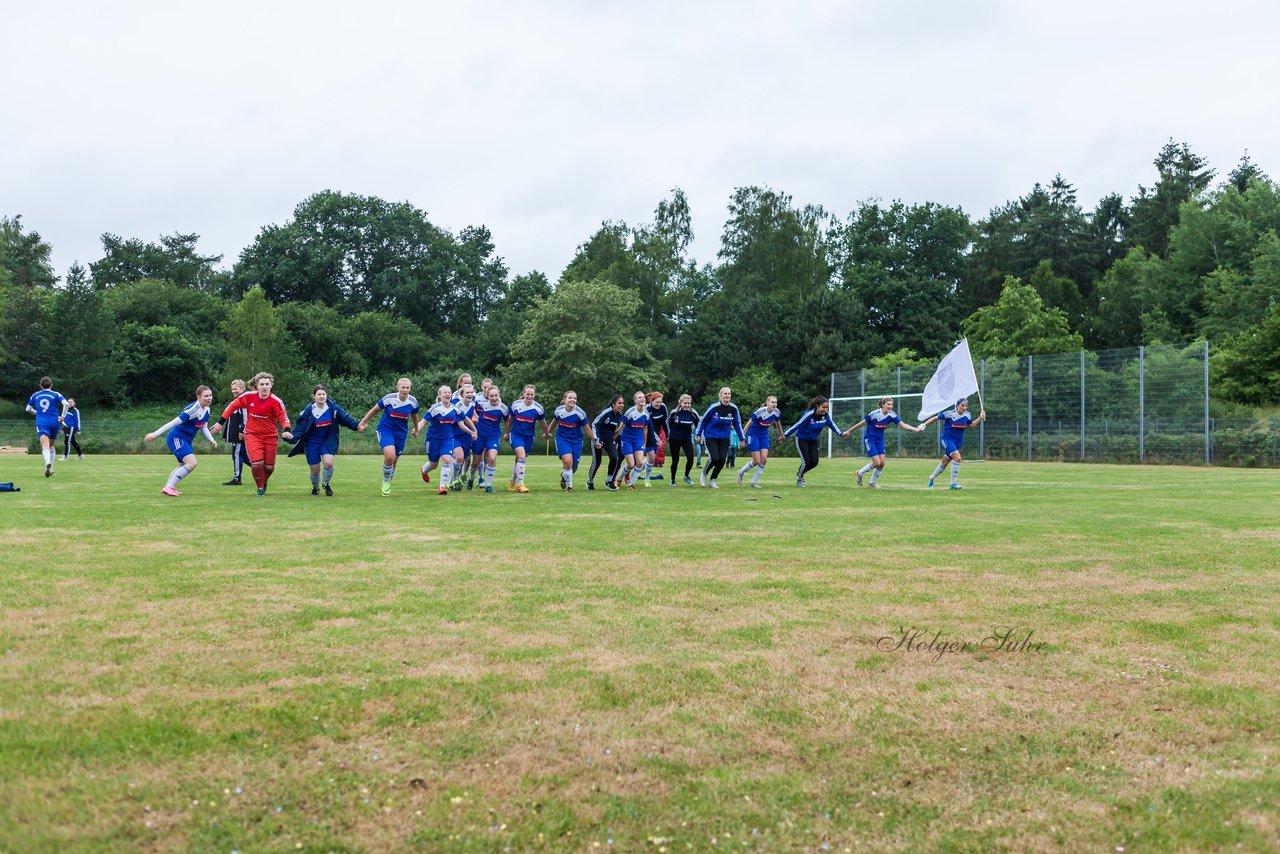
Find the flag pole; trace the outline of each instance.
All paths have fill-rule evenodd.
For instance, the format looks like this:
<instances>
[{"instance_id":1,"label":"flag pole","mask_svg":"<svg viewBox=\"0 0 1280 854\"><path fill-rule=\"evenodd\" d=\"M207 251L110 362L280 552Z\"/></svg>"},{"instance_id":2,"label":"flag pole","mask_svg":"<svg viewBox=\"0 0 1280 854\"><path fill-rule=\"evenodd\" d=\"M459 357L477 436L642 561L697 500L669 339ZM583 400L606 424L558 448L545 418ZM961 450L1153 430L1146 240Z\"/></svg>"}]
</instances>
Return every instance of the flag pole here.
<instances>
[{"instance_id":1,"label":"flag pole","mask_svg":"<svg viewBox=\"0 0 1280 854\"><path fill-rule=\"evenodd\" d=\"M978 384L977 393L979 400L980 413L985 411L985 406L982 397L981 384ZM967 336L961 340L967 345ZM970 364L972 368L972 355L970 350Z\"/></svg>"}]
</instances>

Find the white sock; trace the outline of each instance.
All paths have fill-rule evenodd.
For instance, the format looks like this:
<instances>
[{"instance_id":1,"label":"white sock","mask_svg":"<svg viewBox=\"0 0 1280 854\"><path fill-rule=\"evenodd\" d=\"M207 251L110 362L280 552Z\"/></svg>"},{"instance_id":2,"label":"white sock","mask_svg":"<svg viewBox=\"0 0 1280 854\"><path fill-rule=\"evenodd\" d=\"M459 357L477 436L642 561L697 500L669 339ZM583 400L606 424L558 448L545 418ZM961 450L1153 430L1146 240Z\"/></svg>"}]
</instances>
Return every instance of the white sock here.
<instances>
[{"instance_id":1,"label":"white sock","mask_svg":"<svg viewBox=\"0 0 1280 854\"><path fill-rule=\"evenodd\" d=\"M497 468L496 465L487 465L485 468L485 476L486 484L491 485L496 475Z\"/></svg>"},{"instance_id":2,"label":"white sock","mask_svg":"<svg viewBox=\"0 0 1280 854\"><path fill-rule=\"evenodd\" d=\"M884 469L877 468L872 471L871 475L870 482L874 484L877 480L883 470Z\"/></svg>"},{"instance_id":3,"label":"white sock","mask_svg":"<svg viewBox=\"0 0 1280 854\"><path fill-rule=\"evenodd\" d=\"M936 468L933 473L930 479L935 479L942 474L945 469L945 463L940 463Z\"/></svg>"},{"instance_id":4,"label":"white sock","mask_svg":"<svg viewBox=\"0 0 1280 854\"><path fill-rule=\"evenodd\" d=\"M573 485L573 473L572 468L568 470L562 470L562 477L570 489Z\"/></svg>"},{"instance_id":5,"label":"white sock","mask_svg":"<svg viewBox=\"0 0 1280 854\"><path fill-rule=\"evenodd\" d=\"M627 480L628 485L633 485L638 481L641 470L638 468L632 468Z\"/></svg>"},{"instance_id":6,"label":"white sock","mask_svg":"<svg viewBox=\"0 0 1280 854\"><path fill-rule=\"evenodd\" d=\"M646 461L644 466L644 470L643 475L646 482L650 480L652 468L652 465Z\"/></svg>"},{"instance_id":7,"label":"white sock","mask_svg":"<svg viewBox=\"0 0 1280 854\"><path fill-rule=\"evenodd\" d=\"M748 461L743 467L738 470L739 477L744 477L748 471L750 471L753 467L755 465L754 462Z\"/></svg>"},{"instance_id":8,"label":"white sock","mask_svg":"<svg viewBox=\"0 0 1280 854\"><path fill-rule=\"evenodd\" d=\"M390 483L395 473L395 466L388 466L384 464L382 467L383 473L383 483Z\"/></svg>"},{"instance_id":9,"label":"white sock","mask_svg":"<svg viewBox=\"0 0 1280 854\"><path fill-rule=\"evenodd\" d=\"M333 475L334 469L333 467L326 467L322 469L322 476L323 484L327 486L330 482Z\"/></svg>"},{"instance_id":10,"label":"white sock","mask_svg":"<svg viewBox=\"0 0 1280 854\"><path fill-rule=\"evenodd\" d=\"M760 465L756 467L752 479L752 484L756 484L758 483L766 465L765 463L761 463Z\"/></svg>"},{"instance_id":11,"label":"white sock","mask_svg":"<svg viewBox=\"0 0 1280 854\"><path fill-rule=\"evenodd\" d=\"M518 461L515 463L514 470L515 477L517 485L523 485L525 480L526 465L526 461Z\"/></svg>"},{"instance_id":12,"label":"white sock","mask_svg":"<svg viewBox=\"0 0 1280 854\"><path fill-rule=\"evenodd\" d=\"M451 482L454 463L453 457L441 457L439 466L440 468L440 483L441 487L445 487Z\"/></svg>"},{"instance_id":13,"label":"white sock","mask_svg":"<svg viewBox=\"0 0 1280 854\"><path fill-rule=\"evenodd\" d=\"M190 473L190 469L184 465L178 465L170 474L166 484L166 488L175 488L182 479Z\"/></svg>"},{"instance_id":14,"label":"white sock","mask_svg":"<svg viewBox=\"0 0 1280 854\"><path fill-rule=\"evenodd\" d=\"M857 474L863 475L867 474L873 467L871 463L868 463L858 470Z\"/></svg>"},{"instance_id":15,"label":"white sock","mask_svg":"<svg viewBox=\"0 0 1280 854\"><path fill-rule=\"evenodd\" d=\"M56 451L52 449L47 450L42 450L42 454L44 458L46 465L53 465L56 457Z\"/></svg>"},{"instance_id":16,"label":"white sock","mask_svg":"<svg viewBox=\"0 0 1280 854\"><path fill-rule=\"evenodd\" d=\"M953 461L951 464L951 483L956 485L957 481L958 474L960 467L960 463Z\"/></svg>"}]
</instances>

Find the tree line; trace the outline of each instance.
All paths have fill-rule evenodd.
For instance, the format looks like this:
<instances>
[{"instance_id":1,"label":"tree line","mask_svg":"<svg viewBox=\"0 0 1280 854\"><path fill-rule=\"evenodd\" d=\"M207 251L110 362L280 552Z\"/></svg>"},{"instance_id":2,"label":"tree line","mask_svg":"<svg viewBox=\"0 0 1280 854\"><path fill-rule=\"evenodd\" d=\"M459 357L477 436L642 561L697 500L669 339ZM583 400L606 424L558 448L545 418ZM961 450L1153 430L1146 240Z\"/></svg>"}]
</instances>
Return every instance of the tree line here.
<instances>
[{"instance_id":1,"label":"tree line","mask_svg":"<svg viewBox=\"0 0 1280 854\"><path fill-rule=\"evenodd\" d=\"M593 407L611 393L653 388L705 397L723 384L734 386L745 406L776 392L792 410L825 386L831 370L919 363L939 356L966 334L976 355L991 357L1212 340L1215 395L1224 401L1255 406L1280 401L1280 189L1246 154L1223 180L1187 143L1168 142L1154 159L1155 181L1128 196L1112 192L1087 211L1061 175L975 220L955 206L871 199L842 217L769 187L735 189L715 260L700 262L689 255L693 237L688 199L679 188L658 203L648 223L605 222L585 240L554 282L539 271L512 276L484 225L449 231L408 203L325 190L302 201L285 224L266 226L228 269L220 255L202 254L197 234L173 233L154 242L102 234L102 257L55 276L49 245L17 215L0 219L0 397L23 399L45 373L85 404L107 407L184 399L197 384L271 370L291 403L319 380L367 397L403 373L432 385L466 372L494 377L509 388L530 381L552 390L574 388Z\"/></svg>"}]
</instances>

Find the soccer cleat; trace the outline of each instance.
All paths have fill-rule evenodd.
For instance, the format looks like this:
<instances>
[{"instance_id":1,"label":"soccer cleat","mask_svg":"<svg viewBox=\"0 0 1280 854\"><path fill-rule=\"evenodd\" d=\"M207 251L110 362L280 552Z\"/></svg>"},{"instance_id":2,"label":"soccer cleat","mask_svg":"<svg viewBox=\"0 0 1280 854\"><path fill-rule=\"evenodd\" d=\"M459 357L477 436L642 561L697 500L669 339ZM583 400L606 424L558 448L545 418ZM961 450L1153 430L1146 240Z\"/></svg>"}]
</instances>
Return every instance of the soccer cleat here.
<instances>
[{"instance_id":1,"label":"soccer cleat","mask_svg":"<svg viewBox=\"0 0 1280 854\"><path fill-rule=\"evenodd\" d=\"M860 470L855 473L856 475L856 483L859 487L863 485L863 476Z\"/></svg>"},{"instance_id":2,"label":"soccer cleat","mask_svg":"<svg viewBox=\"0 0 1280 854\"><path fill-rule=\"evenodd\" d=\"M64 455L58 458L59 461L66 461L69 459L67 455Z\"/></svg>"},{"instance_id":3,"label":"soccer cleat","mask_svg":"<svg viewBox=\"0 0 1280 854\"><path fill-rule=\"evenodd\" d=\"M651 488L651 484L649 480L647 479L643 481L643 487L647 489Z\"/></svg>"},{"instance_id":4,"label":"soccer cleat","mask_svg":"<svg viewBox=\"0 0 1280 854\"><path fill-rule=\"evenodd\" d=\"M570 492L574 492L574 488L572 487L566 487L566 491L572 493Z\"/></svg>"},{"instance_id":5,"label":"soccer cleat","mask_svg":"<svg viewBox=\"0 0 1280 854\"><path fill-rule=\"evenodd\" d=\"M381 495L385 496L389 496L390 492L391 484L387 481L383 481L380 486Z\"/></svg>"},{"instance_id":6,"label":"soccer cleat","mask_svg":"<svg viewBox=\"0 0 1280 854\"><path fill-rule=\"evenodd\" d=\"M78 454L77 459L78 460L84 460L85 458L83 454L81 453L82 454Z\"/></svg>"},{"instance_id":7,"label":"soccer cleat","mask_svg":"<svg viewBox=\"0 0 1280 854\"><path fill-rule=\"evenodd\" d=\"M927 487L928 489L932 489L934 485L934 477L930 477L928 481Z\"/></svg>"},{"instance_id":8,"label":"soccer cleat","mask_svg":"<svg viewBox=\"0 0 1280 854\"><path fill-rule=\"evenodd\" d=\"M235 486L242 485L242 482L240 478L234 478L224 483L221 485L228 486Z\"/></svg>"},{"instance_id":9,"label":"soccer cleat","mask_svg":"<svg viewBox=\"0 0 1280 854\"><path fill-rule=\"evenodd\" d=\"M737 484L740 486L744 485L744 479L743 475L740 471L737 475Z\"/></svg>"},{"instance_id":10,"label":"soccer cleat","mask_svg":"<svg viewBox=\"0 0 1280 854\"><path fill-rule=\"evenodd\" d=\"M708 486L712 489L719 489L718 485L715 479L709 480Z\"/></svg>"},{"instance_id":11,"label":"soccer cleat","mask_svg":"<svg viewBox=\"0 0 1280 854\"><path fill-rule=\"evenodd\" d=\"M594 491L595 489L594 485L592 482L588 482L587 485L587 491Z\"/></svg>"},{"instance_id":12,"label":"soccer cleat","mask_svg":"<svg viewBox=\"0 0 1280 854\"><path fill-rule=\"evenodd\" d=\"M323 486L324 494L328 497L333 497L334 494L332 488L328 483Z\"/></svg>"},{"instance_id":13,"label":"soccer cleat","mask_svg":"<svg viewBox=\"0 0 1280 854\"><path fill-rule=\"evenodd\" d=\"M630 484L626 487L628 491L635 491L636 488L634 484Z\"/></svg>"},{"instance_id":14,"label":"soccer cleat","mask_svg":"<svg viewBox=\"0 0 1280 854\"><path fill-rule=\"evenodd\" d=\"M266 491L264 487L258 487L256 493L256 497L263 497Z\"/></svg>"},{"instance_id":15,"label":"soccer cleat","mask_svg":"<svg viewBox=\"0 0 1280 854\"><path fill-rule=\"evenodd\" d=\"M429 484L431 481L430 473L427 467L424 465L421 469L422 478L425 483Z\"/></svg>"},{"instance_id":16,"label":"soccer cleat","mask_svg":"<svg viewBox=\"0 0 1280 854\"><path fill-rule=\"evenodd\" d=\"M618 491L619 488L615 482L611 481L606 484L606 488L610 491Z\"/></svg>"},{"instance_id":17,"label":"soccer cleat","mask_svg":"<svg viewBox=\"0 0 1280 854\"><path fill-rule=\"evenodd\" d=\"M319 486L313 485L310 495L314 496L319 496L320 492Z\"/></svg>"},{"instance_id":18,"label":"soccer cleat","mask_svg":"<svg viewBox=\"0 0 1280 854\"><path fill-rule=\"evenodd\" d=\"M762 489L761 485L757 482L753 482L750 484L750 488L755 489Z\"/></svg>"},{"instance_id":19,"label":"soccer cleat","mask_svg":"<svg viewBox=\"0 0 1280 854\"><path fill-rule=\"evenodd\" d=\"M449 487L450 491L461 491L463 487L462 481L459 479L455 479L450 483Z\"/></svg>"},{"instance_id":20,"label":"soccer cleat","mask_svg":"<svg viewBox=\"0 0 1280 854\"><path fill-rule=\"evenodd\" d=\"M523 494L529 493L531 491L522 483L516 487L516 492Z\"/></svg>"},{"instance_id":21,"label":"soccer cleat","mask_svg":"<svg viewBox=\"0 0 1280 854\"><path fill-rule=\"evenodd\" d=\"M449 494L449 489L442 484L439 486L437 494L443 496Z\"/></svg>"},{"instance_id":22,"label":"soccer cleat","mask_svg":"<svg viewBox=\"0 0 1280 854\"><path fill-rule=\"evenodd\" d=\"M868 488L880 489L878 488L880 488L879 484L875 483L876 482L872 482L868 484Z\"/></svg>"},{"instance_id":23,"label":"soccer cleat","mask_svg":"<svg viewBox=\"0 0 1280 854\"><path fill-rule=\"evenodd\" d=\"M676 481L674 477L673 475L673 477L669 479L669 486L673 487L676 485Z\"/></svg>"},{"instance_id":24,"label":"soccer cleat","mask_svg":"<svg viewBox=\"0 0 1280 854\"><path fill-rule=\"evenodd\" d=\"M182 494L175 489L166 485L161 491L161 493L168 496L175 497L180 496L178 495Z\"/></svg>"},{"instance_id":25,"label":"soccer cleat","mask_svg":"<svg viewBox=\"0 0 1280 854\"><path fill-rule=\"evenodd\" d=\"M466 490L471 491L475 484L475 478L473 477L468 479L466 483Z\"/></svg>"},{"instance_id":26,"label":"soccer cleat","mask_svg":"<svg viewBox=\"0 0 1280 854\"><path fill-rule=\"evenodd\" d=\"M509 481L508 490L510 493L516 491L516 485L514 480Z\"/></svg>"},{"instance_id":27,"label":"soccer cleat","mask_svg":"<svg viewBox=\"0 0 1280 854\"><path fill-rule=\"evenodd\" d=\"M952 483L949 488L953 490L959 490L964 488L957 483Z\"/></svg>"},{"instance_id":28,"label":"soccer cleat","mask_svg":"<svg viewBox=\"0 0 1280 854\"><path fill-rule=\"evenodd\" d=\"M685 476L683 480L686 485L690 485L690 486L694 485L692 480L689 476Z\"/></svg>"},{"instance_id":29,"label":"soccer cleat","mask_svg":"<svg viewBox=\"0 0 1280 854\"><path fill-rule=\"evenodd\" d=\"M566 481L562 478L560 481L560 487L563 491L567 489L567 485Z\"/></svg>"},{"instance_id":30,"label":"soccer cleat","mask_svg":"<svg viewBox=\"0 0 1280 854\"><path fill-rule=\"evenodd\" d=\"M484 491L488 494L494 494L495 491L491 484L484 487Z\"/></svg>"},{"instance_id":31,"label":"soccer cleat","mask_svg":"<svg viewBox=\"0 0 1280 854\"><path fill-rule=\"evenodd\" d=\"M804 478L798 478L796 484L797 488L806 488L807 484Z\"/></svg>"}]
</instances>

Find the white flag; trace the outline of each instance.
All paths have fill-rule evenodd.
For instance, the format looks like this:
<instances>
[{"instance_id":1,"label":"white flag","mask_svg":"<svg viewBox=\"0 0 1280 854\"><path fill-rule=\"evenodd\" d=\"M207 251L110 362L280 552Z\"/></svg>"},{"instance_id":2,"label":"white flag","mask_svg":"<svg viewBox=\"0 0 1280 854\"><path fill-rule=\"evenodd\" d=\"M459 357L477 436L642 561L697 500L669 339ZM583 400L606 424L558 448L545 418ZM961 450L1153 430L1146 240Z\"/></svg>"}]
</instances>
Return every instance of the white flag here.
<instances>
[{"instance_id":1,"label":"white flag","mask_svg":"<svg viewBox=\"0 0 1280 854\"><path fill-rule=\"evenodd\" d=\"M965 398L979 389L967 340L965 338L945 356L932 377L924 388L918 420L923 420L955 407L958 400Z\"/></svg>"}]
</instances>

